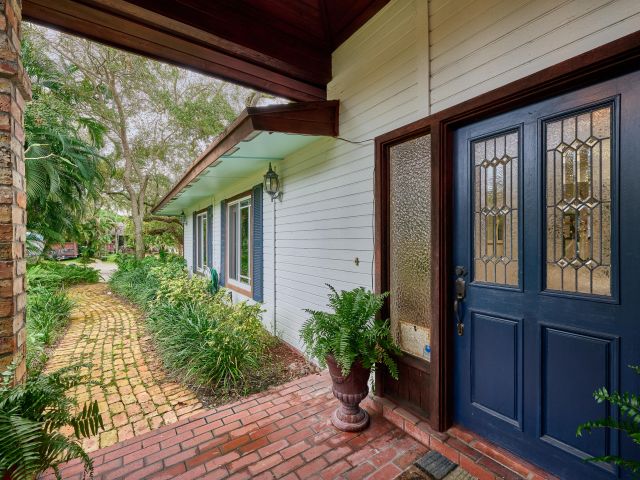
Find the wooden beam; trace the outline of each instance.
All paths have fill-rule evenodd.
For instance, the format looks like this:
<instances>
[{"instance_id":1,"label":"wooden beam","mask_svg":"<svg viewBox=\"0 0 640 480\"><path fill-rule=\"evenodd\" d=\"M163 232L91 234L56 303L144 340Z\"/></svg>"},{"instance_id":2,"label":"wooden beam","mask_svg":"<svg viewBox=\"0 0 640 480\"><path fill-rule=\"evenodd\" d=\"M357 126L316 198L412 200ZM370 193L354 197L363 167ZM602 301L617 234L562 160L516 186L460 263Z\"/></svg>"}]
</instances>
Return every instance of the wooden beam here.
<instances>
[{"instance_id":1,"label":"wooden beam","mask_svg":"<svg viewBox=\"0 0 640 480\"><path fill-rule=\"evenodd\" d=\"M328 101L297 103L259 107L252 107L244 110L232 124L208 146L206 150L192 163L185 173L157 205L153 208L152 213L157 213L180 192L223 155L251 134L259 131L278 132L307 135L338 136L339 100Z\"/></svg>"},{"instance_id":2,"label":"wooden beam","mask_svg":"<svg viewBox=\"0 0 640 480\"><path fill-rule=\"evenodd\" d=\"M141 19L135 16L147 11L131 5L124 16L99 8L104 5L87 4L72 0L23 0L23 15L25 19L156 59L194 70L258 90L297 101L326 99L326 81L330 75L324 63L330 62L329 55L326 62L316 62L316 69L298 67L289 63L225 40L203 31L180 24L174 20L149 12ZM127 2L105 2L127 6Z\"/></svg>"}]
</instances>

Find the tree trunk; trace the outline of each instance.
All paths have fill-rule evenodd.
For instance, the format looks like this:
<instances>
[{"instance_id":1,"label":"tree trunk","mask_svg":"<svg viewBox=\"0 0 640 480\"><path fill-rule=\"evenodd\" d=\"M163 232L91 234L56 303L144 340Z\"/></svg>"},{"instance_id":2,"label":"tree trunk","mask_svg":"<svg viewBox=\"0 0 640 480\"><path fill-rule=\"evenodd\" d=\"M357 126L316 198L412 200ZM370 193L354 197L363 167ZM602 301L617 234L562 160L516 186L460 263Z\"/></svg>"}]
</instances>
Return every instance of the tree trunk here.
<instances>
[{"instance_id":1,"label":"tree trunk","mask_svg":"<svg viewBox=\"0 0 640 480\"><path fill-rule=\"evenodd\" d=\"M132 212L132 220L134 227L134 236L135 254L137 259L143 259L145 255L145 251L143 233L143 216L136 212Z\"/></svg>"}]
</instances>

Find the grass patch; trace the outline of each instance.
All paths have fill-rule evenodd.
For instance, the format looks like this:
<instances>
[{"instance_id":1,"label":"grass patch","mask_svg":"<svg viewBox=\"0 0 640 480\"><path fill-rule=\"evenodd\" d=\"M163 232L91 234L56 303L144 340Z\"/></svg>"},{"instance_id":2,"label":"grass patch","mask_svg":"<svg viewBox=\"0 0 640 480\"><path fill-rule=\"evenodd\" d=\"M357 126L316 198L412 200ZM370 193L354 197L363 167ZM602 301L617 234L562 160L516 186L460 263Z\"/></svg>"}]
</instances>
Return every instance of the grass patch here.
<instances>
[{"instance_id":1,"label":"grass patch","mask_svg":"<svg viewBox=\"0 0 640 480\"><path fill-rule=\"evenodd\" d=\"M212 295L208 280L197 276L188 276L182 257L168 256L164 258L148 257L141 261L126 257L118 259L119 268L109 281L113 291L141 307L146 313L146 325L165 367L178 378L208 396L213 403L262 390L270 386L291 379L289 366L292 362L289 354L286 365L282 358L282 342L264 329L260 318L262 311L260 306L246 302L232 303L226 289ZM300 364L309 365L298 354Z\"/></svg>"}]
</instances>

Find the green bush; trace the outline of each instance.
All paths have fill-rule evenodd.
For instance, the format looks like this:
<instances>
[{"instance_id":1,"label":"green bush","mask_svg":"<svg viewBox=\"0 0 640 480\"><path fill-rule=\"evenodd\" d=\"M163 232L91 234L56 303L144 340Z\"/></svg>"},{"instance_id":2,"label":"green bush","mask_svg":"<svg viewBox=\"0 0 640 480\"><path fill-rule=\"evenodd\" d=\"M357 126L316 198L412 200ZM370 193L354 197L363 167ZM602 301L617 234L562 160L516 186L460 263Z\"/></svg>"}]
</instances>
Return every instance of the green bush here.
<instances>
[{"instance_id":1,"label":"green bush","mask_svg":"<svg viewBox=\"0 0 640 480\"><path fill-rule=\"evenodd\" d=\"M44 287L52 290L73 285L85 283L94 283L98 282L100 278L99 271L90 267L74 264L68 264L52 261L42 261L27 267L27 274L28 288L37 287Z\"/></svg>"},{"instance_id":2,"label":"green bush","mask_svg":"<svg viewBox=\"0 0 640 480\"><path fill-rule=\"evenodd\" d=\"M176 256L168 256L163 260L150 256L140 260L131 255L118 255L116 261L118 269L112 276L110 280L110 286L116 293L144 308L155 298L158 287L159 288L157 275L151 271L155 267L161 267L166 270L168 275L172 272L176 272L184 270L184 259Z\"/></svg>"},{"instance_id":3,"label":"green bush","mask_svg":"<svg viewBox=\"0 0 640 480\"><path fill-rule=\"evenodd\" d=\"M44 349L54 343L67 325L71 311L73 307L73 303L68 297L64 290L50 290L43 287L29 288L27 303L27 361L29 373L40 371L47 359Z\"/></svg>"},{"instance_id":4,"label":"green bush","mask_svg":"<svg viewBox=\"0 0 640 480\"><path fill-rule=\"evenodd\" d=\"M73 427L75 438L82 438L94 435L104 428L97 401L86 403L77 415L72 413L78 406L77 401L66 393L78 385L87 384L88 378L80 374L82 366L78 365L67 367L47 375L41 374L29 376L25 383L15 386L11 386L15 365L4 373L0 382L0 478L10 477L15 480L31 480L52 466L59 479L58 465L74 458L80 458L84 465L85 472L92 476L93 466L91 459L76 440L65 436L58 431L65 426Z\"/></svg>"},{"instance_id":5,"label":"green bush","mask_svg":"<svg viewBox=\"0 0 640 480\"><path fill-rule=\"evenodd\" d=\"M208 279L198 276L189 276L182 258L168 255L162 258L150 257L140 261L126 256L118 259L119 270L112 276L110 283L114 291L142 307L147 313L147 324L167 368L189 383L229 391L246 391L250 388L245 384L248 374L259 367L265 351L275 341L264 329L260 320L261 307L244 302L233 304L226 291L221 291L214 295L209 292L210 286Z\"/></svg>"},{"instance_id":6,"label":"green bush","mask_svg":"<svg viewBox=\"0 0 640 480\"><path fill-rule=\"evenodd\" d=\"M148 318L149 329L156 341L166 367L180 375L187 382L223 390L242 389L242 383L248 370L258 368L264 351L268 344L268 335L264 330L259 318L260 307L243 303L234 305L223 298L229 298L223 294L208 302L197 303L189 301L176 303L158 302L152 308Z\"/></svg>"}]
</instances>

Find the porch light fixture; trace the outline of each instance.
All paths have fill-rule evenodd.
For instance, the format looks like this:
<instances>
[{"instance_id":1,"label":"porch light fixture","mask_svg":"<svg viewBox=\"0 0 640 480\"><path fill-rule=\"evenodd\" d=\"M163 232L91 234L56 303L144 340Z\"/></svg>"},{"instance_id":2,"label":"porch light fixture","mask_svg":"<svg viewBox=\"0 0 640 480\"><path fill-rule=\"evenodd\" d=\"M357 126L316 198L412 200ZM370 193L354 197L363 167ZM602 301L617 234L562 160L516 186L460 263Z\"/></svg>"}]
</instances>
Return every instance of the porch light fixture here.
<instances>
[{"instance_id":1,"label":"porch light fixture","mask_svg":"<svg viewBox=\"0 0 640 480\"><path fill-rule=\"evenodd\" d=\"M184 211L183 209L180 215L179 214L179 219L181 223L183 226L186 225L186 216Z\"/></svg>"},{"instance_id":2,"label":"porch light fixture","mask_svg":"<svg viewBox=\"0 0 640 480\"><path fill-rule=\"evenodd\" d=\"M280 187L279 177L277 173L272 169L271 163L269 163L269 168L267 172L264 176L264 181L263 183L265 192L271 196L272 201L281 196Z\"/></svg>"}]
</instances>

